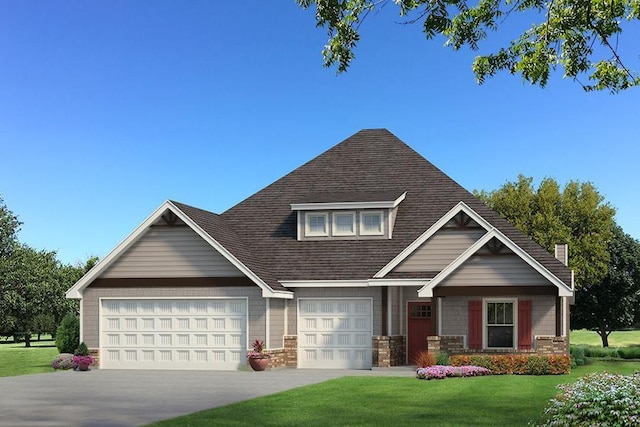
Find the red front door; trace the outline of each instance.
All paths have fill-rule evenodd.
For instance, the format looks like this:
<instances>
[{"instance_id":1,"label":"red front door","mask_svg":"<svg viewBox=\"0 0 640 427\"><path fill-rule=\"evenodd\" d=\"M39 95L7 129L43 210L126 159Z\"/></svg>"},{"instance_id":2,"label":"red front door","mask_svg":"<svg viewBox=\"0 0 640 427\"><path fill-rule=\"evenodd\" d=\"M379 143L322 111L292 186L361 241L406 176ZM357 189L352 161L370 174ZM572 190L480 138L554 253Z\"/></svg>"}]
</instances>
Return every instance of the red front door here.
<instances>
[{"instance_id":1,"label":"red front door","mask_svg":"<svg viewBox=\"0 0 640 427\"><path fill-rule=\"evenodd\" d=\"M433 335L432 328L432 315L431 302L408 302L408 344L407 348L408 356L408 363L412 364L416 357L420 352L428 349L427 344L427 337Z\"/></svg>"}]
</instances>

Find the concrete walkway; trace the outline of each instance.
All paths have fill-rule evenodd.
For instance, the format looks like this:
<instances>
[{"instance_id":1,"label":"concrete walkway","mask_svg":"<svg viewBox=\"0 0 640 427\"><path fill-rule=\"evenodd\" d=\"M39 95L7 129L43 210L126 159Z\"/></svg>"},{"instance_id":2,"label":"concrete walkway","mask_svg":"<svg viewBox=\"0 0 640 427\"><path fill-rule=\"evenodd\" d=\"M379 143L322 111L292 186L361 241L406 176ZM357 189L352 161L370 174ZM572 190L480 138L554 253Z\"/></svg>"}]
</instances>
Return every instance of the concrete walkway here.
<instances>
[{"instance_id":1,"label":"concrete walkway","mask_svg":"<svg viewBox=\"0 0 640 427\"><path fill-rule=\"evenodd\" d=\"M14 427L23 426L96 426L101 427L136 426L256 397L345 376L414 376L414 370L409 367L395 368L380 368L369 371L357 370L317 370L275 369L262 372L242 371L183 371L95 370L88 372L62 371L50 373L0 378L0 426Z\"/></svg>"}]
</instances>

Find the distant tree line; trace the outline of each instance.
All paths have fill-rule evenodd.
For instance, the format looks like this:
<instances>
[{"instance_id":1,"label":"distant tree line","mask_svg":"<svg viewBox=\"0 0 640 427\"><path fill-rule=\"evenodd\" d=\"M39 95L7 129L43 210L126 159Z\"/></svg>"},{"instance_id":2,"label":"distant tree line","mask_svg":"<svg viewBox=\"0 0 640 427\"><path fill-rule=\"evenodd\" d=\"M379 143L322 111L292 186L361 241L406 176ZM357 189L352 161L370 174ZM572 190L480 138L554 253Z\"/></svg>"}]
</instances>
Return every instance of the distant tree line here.
<instances>
[{"instance_id":1,"label":"distant tree line","mask_svg":"<svg viewBox=\"0 0 640 427\"><path fill-rule=\"evenodd\" d=\"M24 341L26 347L30 346L32 335L50 334L54 336L58 325L66 314L78 312L78 301L65 299L65 292L97 262L97 257L91 257L84 264L68 265L59 261L55 251L39 250L20 242L17 237L21 224L17 216L12 214L0 196L0 336L12 337L17 341Z\"/></svg>"}]
</instances>

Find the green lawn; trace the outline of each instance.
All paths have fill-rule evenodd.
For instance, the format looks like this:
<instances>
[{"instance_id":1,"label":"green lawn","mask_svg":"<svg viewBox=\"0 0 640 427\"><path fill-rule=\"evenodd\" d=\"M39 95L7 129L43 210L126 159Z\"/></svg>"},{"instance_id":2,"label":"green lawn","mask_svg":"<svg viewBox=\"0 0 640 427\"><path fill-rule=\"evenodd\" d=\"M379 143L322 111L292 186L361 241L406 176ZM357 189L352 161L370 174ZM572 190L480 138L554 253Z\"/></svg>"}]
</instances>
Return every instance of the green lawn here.
<instances>
[{"instance_id":1,"label":"green lawn","mask_svg":"<svg viewBox=\"0 0 640 427\"><path fill-rule=\"evenodd\" d=\"M41 341L31 341L31 348L25 348L23 343L16 343L0 340L0 377L13 376L37 373L50 372L54 372L51 363L53 359L58 353L57 349L54 341L49 338Z\"/></svg>"},{"instance_id":2,"label":"green lawn","mask_svg":"<svg viewBox=\"0 0 640 427\"><path fill-rule=\"evenodd\" d=\"M616 347L640 346L640 330L635 330L631 331L615 331L610 334L609 339L609 347ZM587 330L572 330L570 334L570 343L573 345L586 345L602 347L602 341L600 337L596 332Z\"/></svg>"},{"instance_id":3,"label":"green lawn","mask_svg":"<svg viewBox=\"0 0 640 427\"><path fill-rule=\"evenodd\" d=\"M557 393L556 384L571 382L577 378L591 372L604 370L628 374L640 369L640 363L620 362L597 362L590 365L577 368L569 375L557 376L495 376L471 378L452 378L428 381L411 378L367 377L346 377L259 398L156 423L152 426L271 426L323 426L327 425L348 426L394 425L403 426L420 425L453 426L467 425L502 426L525 426L530 421L541 422L546 404Z\"/></svg>"}]
</instances>

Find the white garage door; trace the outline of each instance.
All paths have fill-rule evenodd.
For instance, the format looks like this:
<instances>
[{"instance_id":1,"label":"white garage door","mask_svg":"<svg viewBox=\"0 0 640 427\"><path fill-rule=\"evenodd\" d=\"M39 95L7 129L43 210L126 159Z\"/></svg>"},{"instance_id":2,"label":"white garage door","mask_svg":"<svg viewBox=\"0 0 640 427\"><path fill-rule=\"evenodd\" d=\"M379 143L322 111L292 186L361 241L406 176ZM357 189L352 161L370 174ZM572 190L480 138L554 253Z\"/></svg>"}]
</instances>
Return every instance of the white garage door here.
<instances>
[{"instance_id":1,"label":"white garage door","mask_svg":"<svg viewBox=\"0 0 640 427\"><path fill-rule=\"evenodd\" d=\"M102 299L101 304L100 333L100 368L113 369L183 369L206 370L231 370L236 369L245 362L246 346L247 302L245 298L233 299Z\"/></svg>"},{"instance_id":2,"label":"white garage door","mask_svg":"<svg viewBox=\"0 0 640 427\"><path fill-rule=\"evenodd\" d=\"M372 364L372 299L300 299L298 303L298 336L299 342L298 359L300 368L371 369Z\"/></svg>"}]
</instances>

